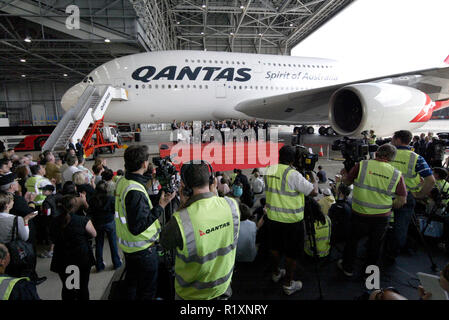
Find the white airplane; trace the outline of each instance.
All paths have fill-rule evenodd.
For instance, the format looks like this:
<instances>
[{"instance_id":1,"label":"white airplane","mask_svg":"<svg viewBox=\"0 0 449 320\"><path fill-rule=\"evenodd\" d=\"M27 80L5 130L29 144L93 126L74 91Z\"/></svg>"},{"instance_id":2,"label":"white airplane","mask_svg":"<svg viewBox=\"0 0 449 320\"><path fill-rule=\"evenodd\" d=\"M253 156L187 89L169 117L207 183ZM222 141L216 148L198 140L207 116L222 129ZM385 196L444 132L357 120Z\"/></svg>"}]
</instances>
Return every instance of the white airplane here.
<instances>
[{"instance_id":1,"label":"white airplane","mask_svg":"<svg viewBox=\"0 0 449 320\"><path fill-rule=\"evenodd\" d=\"M128 93L128 101L112 101L105 115L105 122L155 123L160 122L170 122L176 119L183 121L237 119L257 119L279 124L330 124L337 133L348 136L357 136L365 130L374 130L378 136L387 136L400 129L414 130L425 124L432 117L432 112L449 106L449 56L445 61L446 65L442 67L358 81L341 78L345 70L339 70L336 61L318 58L217 52L188 51L162 51L130 55L112 60L95 69L80 83L69 89L62 98L62 107L67 110L74 106L88 85L102 86L106 85L125 88Z\"/></svg>"}]
</instances>

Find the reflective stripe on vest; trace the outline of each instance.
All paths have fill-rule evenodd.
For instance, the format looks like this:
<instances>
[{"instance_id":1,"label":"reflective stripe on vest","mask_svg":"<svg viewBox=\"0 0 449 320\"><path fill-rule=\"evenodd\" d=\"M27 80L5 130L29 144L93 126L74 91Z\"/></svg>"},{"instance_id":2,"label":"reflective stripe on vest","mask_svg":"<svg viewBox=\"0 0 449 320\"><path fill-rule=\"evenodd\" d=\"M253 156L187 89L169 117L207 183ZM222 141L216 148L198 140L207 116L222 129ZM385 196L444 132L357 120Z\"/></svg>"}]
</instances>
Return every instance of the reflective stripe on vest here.
<instances>
[{"instance_id":1,"label":"reflective stripe on vest","mask_svg":"<svg viewBox=\"0 0 449 320\"><path fill-rule=\"evenodd\" d=\"M218 256L222 256L227 254L231 251L236 247L238 234L239 222L239 215L236 208L235 203L229 198L225 197L226 200L231 208L233 218L234 234L234 242L228 246L224 248L220 248L215 251L208 254L206 256L200 257L197 254L197 248L193 226L188 213L187 208L180 211L180 216L183 226L186 238L186 242L188 254L188 257L185 256L178 252L177 255L181 259L186 263L195 262L202 264L210 260L214 259Z\"/></svg>"},{"instance_id":2,"label":"reflective stripe on vest","mask_svg":"<svg viewBox=\"0 0 449 320\"><path fill-rule=\"evenodd\" d=\"M122 177L117 185L115 205L115 221L117 232L117 240L120 247L125 253L131 253L143 250L149 247L159 239L159 235L161 228L159 220L155 220L155 222L143 232L136 236L129 231L126 216L125 199L128 192L134 190L144 193L151 210L152 205L149 197L144 187L140 184L132 180L128 180Z\"/></svg>"},{"instance_id":3,"label":"reflective stripe on vest","mask_svg":"<svg viewBox=\"0 0 449 320\"><path fill-rule=\"evenodd\" d=\"M415 153L409 150L402 149L398 149L395 159L389 163L402 173L408 192L409 191L417 192L421 190L421 181L420 177L415 170L418 158L418 154Z\"/></svg>"},{"instance_id":4,"label":"reflective stripe on vest","mask_svg":"<svg viewBox=\"0 0 449 320\"><path fill-rule=\"evenodd\" d=\"M39 190L39 185L41 181L46 180L44 177L38 177L34 176L27 179L25 185L28 192L33 192L39 195L40 194L42 193L40 189Z\"/></svg>"},{"instance_id":5,"label":"reflective stripe on vest","mask_svg":"<svg viewBox=\"0 0 449 320\"><path fill-rule=\"evenodd\" d=\"M175 287L177 295L184 299L212 299L224 293L229 286L233 273L240 221L238 208L233 199L212 197L205 199L199 200L187 208L175 213L174 217L178 224L183 240L183 250L177 249L175 265ZM220 224L216 226L207 227L202 223L207 223L205 218L207 213L201 208L207 208L208 212L213 211L215 216L214 222ZM232 223L232 232L228 229ZM209 238L200 238L204 236Z\"/></svg>"},{"instance_id":6,"label":"reflective stripe on vest","mask_svg":"<svg viewBox=\"0 0 449 320\"><path fill-rule=\"evenodd\" d=\"M399 178L401 174L400 171L395 169L394 174L387 189L388 190L384 190L373 186L368 185L364 183L365 181L368 170L368 165L363 165L362 167L362 162L366 162L366 160L365 160L360 163L360 182L356 181L354 182L354 186L364 189L384 194L388 196L393 196L394 194L393 189L395 186L395 181Z\"/></svg>"},{"instance_id":7,"label":"reflective stripe on vest","mask_svg":"<svg viewBox=\"0 0 449 320\"><path fill-rule=\"evenodd\" d=\"M358 176L355 180L354 187L355 185L352 203L352 209L361 214L373 215L386 213L391 210L393 201L392 199L393 193L400 179L401 175L400 171L396 169L388 163L382 162L375 160L365 160L360 162L360 167Z\"/></svg>"},{"instance_id":8,"label":"reflective stripe on vest","mask_svg":"<svg viewBox=\"0 0 449 320\"><path fill-rule=\"evenodd\" d=\"M280 164L268 168L265 177L266 203L267 215L270 220L286 223L293 223L301 221L304 215L304 195L297 191L291 190L288 185L288 176L296 170L284 164Z\"/></svg>"},{"instance_id":9,"label":"reflective stripe on vest","mask_svg":"<svg viewBox=\"0 0 449 320\"><path fill-rule=\"evenodd\" d=\"M318 257L324 257L328 255L331 247L330 243L331 235L331 221L329 217L325 214L326 222L323 226L319 221L314 223L315 233L315 237ZM305 243L304 250L309 256L313 256L313 251L307 233L305 233Z\"/></svg>"},{"instance_id":10,"label":"reflective stripe on vest","mask_svg":"<svg viewBox=\"0 0 449 320\"><path fill-rule=\"evenodd\" d=\"M437 180L436 182L436 186L439 190L442 196L449 194L449 182L448 182L445 180ZM449 203L449 199L445 199L447 200L442 200L442 202L445 206L446 205Z\"/></svg>"},{"instance_id":11,"label":"reflective stripe on vest","mask_svg":"<svg viewBox=\"0 0 449 320\"><path fill-rule=\"evenodd\" d=\"M14 287L17 282L24 279L25 280L29 281L30 279L26 277L18 278L14 278L10 277L0 276L0 300L8 300L12 291Z\"/></svg>"}]
</instances>

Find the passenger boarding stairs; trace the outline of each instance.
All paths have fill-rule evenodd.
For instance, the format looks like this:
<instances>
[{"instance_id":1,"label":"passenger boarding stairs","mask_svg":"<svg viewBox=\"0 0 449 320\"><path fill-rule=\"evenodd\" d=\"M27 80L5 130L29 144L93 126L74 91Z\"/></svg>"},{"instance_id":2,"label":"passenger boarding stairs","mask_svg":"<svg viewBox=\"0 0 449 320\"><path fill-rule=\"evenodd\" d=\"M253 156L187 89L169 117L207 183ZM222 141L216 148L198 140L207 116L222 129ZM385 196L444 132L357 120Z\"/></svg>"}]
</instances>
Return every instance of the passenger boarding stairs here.
<instances>
[{"instance_id":1,"label":"passenger boarding stairs","mask_svg":"<svg viewBox=\"0 0 449 320\"><path fill-rule=\"evenodd\" d=\"M127 93L125 89L121 88L117 88L110 86L95 86L89 85L85 90L74 107L69 110L63 117L55 129L42 148L43 151L48 150L58 152L66 150L71 140L75 144L78 139L82 140L90 125L97 121L102 120L107 109L112 100L122 101L127 100Z\"/></svg>"}]
</instances>

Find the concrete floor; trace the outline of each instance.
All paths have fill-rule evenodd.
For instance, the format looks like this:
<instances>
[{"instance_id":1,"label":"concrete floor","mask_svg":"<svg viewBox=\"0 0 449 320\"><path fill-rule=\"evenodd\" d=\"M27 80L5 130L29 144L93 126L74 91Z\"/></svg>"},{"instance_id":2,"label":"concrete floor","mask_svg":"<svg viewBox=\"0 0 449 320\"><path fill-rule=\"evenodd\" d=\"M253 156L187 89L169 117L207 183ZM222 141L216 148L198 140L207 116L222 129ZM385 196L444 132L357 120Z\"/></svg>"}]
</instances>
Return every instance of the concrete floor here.
<instances>
[{"instance_id":1,"label":"concrete floor","mask_svg":"<svg viewBox=\"0 0 449 320\"><path fill-rule=\"evenodd\" d=\"M267 262L264 257L255 270L245 271L245 267L239 267L234 278L234 299L283 299L287 297L281 294L279 288L270 284L260 286L260 279L269 277L266 268ZM306 135L303 142L306 146L313 145L313 151L318 153L321 145L323 146L325 157L321 157L317 165L322 165L327 174L328 178L334 178L343 167L340 153L335 151L327 151L326 147L339 137L324 137L316 135ZM108 243L105 240L104 259L107 265L106 269L98 274L93 267L89 284L91 300L100 300L110 284L112 277L117 278L121 272L123 267L115 272L112 269ZM40 276L47 276L48 280L38 286L38 293L43 300L59 300L61 296L61 282L57 274L50 272L49 268L51 259L38 259L37 271ZM327 293L328 297L334 299L351 299L360 292L360 283L354 283L348 287L341 279L335 282L336 273L330 273L329 268L335 269L333 264L326 269L325 281L331 281L325 286L325 290L332 290L331 294ZM158 143L169 141L169 131L162 132L142 133L142 140L139 144L149 144L151 156L158 156ZM124 168L123 154L124 150L117 150L115 154L106 154L102 155L107 161L107 165L115 171ZM310 278L303 283L308 287L309 293L292 296L288 299L312 299L318 293L314 287L313 269L304 273ZM401 267L407 269L408 264L418 271L423 269L415 259L421 259L421 265L426 265L425 256L422 252L414 259L407 259ZM283 128L279 136L281 142L290 144L290 128ZM438 267L442 267L447 258L438 257ZM87 161L86 166L91 168L93 161ZM416 272L409 269L408 271L403 270L402 274ZM251 170L244 170L244 174L250 175ZM39 247L39 252L47 248ZM391 277L401 277L394 273ZM321 188L329 186L325 184L319 187ZM346 290L346 294L340 293Z\"/></svg>"}]
</instances>

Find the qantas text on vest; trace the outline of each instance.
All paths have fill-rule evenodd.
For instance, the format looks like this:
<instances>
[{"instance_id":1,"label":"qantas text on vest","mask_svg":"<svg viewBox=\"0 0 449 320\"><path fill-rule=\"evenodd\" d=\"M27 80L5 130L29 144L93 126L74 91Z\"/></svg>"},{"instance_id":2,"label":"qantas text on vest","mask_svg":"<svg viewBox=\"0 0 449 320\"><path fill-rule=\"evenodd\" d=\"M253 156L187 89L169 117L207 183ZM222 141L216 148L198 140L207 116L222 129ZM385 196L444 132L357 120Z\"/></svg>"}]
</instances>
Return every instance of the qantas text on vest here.
<instances>
[{"instance_id":1,"label":"qantas text on vest","mask_svg":"<svg viewBox=\"0 0 449 320\"><path fill-rule=\"evenodd\" d=\"M230 226L230 224L229 222L222 224L221 224L217 226L207 229L206 230L204 233L202 230L199 230L200 236L202 236L208 234L212 232L220 229L226 227Z\"/></svg>"}]
</instances>

